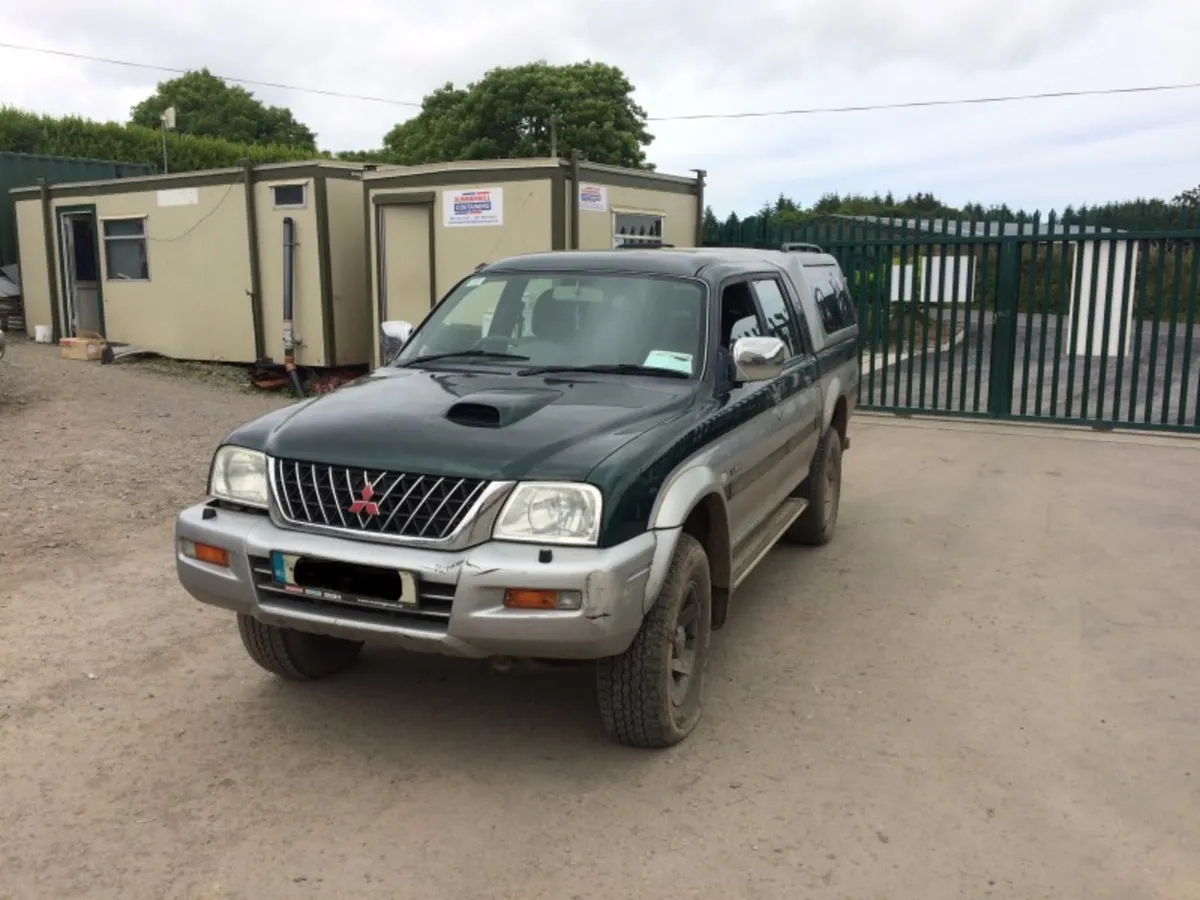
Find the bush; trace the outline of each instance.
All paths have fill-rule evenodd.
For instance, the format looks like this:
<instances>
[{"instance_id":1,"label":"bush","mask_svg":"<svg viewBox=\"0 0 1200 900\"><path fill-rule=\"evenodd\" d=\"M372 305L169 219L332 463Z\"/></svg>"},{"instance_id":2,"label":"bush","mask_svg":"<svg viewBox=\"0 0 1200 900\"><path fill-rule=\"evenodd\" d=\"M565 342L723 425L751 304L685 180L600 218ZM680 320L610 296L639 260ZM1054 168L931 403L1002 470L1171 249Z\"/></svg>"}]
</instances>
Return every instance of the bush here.
<instances>
[{"instance_id":1,"label":"bush","mask_svg":"<svg viewBox=\"0 0 1200 900\"><path fill-rule=\"evenodd\" d=\"M161 168L162 158L162 136L158 130L140 126L96 122L77 117L53 118L9 107L0 107L0 150L20 153L150 164ZM307 150L282 146L237 144L214 138L189 136L168 132L166 136L169 168L172 173L236 166L244 158L257 163L304 161L319 155Z\"/></svg>"}]
</instances>

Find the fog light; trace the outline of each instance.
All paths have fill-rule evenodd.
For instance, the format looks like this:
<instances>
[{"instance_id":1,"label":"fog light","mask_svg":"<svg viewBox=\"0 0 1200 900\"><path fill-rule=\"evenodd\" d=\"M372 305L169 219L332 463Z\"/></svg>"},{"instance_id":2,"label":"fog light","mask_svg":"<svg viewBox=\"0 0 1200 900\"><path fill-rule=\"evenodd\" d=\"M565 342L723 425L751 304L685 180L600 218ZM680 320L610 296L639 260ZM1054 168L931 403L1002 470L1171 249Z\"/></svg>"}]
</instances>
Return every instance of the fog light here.
<instances>
[{"instance_id":1,"label":"fog light","mask_svg":"<svg viewBox=\"0 0 1200 900\"><path fill-rule=\"evenodd\" d=\"M582 605L582 593L578 591L562 591L539 589L505 589L504 604L506 608L537 610L579 610Z\"/></svg>"},{"instance_id":2,"label":"fog light","mask_svg":"<svg viewBox=\"0 0 1200 900\"><path fill-rule=\"evenodd\" d=\"M185 539L181 539L180 548L184 556L203 562L222 567L229 567L229 554L225 549Z\"/></svg>"}]
</instances>

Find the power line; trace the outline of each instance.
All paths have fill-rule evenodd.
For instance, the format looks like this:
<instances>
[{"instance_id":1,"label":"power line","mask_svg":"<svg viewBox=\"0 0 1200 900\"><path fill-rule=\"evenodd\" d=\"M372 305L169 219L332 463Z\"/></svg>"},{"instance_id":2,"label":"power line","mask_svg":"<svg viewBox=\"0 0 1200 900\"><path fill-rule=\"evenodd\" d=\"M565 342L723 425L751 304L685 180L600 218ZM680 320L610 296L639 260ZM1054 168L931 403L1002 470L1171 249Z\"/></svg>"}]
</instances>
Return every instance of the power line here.
<instances>
[{"instance_id":1,"label":"power line","mask_svg":"<svg viewBox=\"0 0 1200 900\"><path fill-rule=\"evenodd\" d=\"M730 113L706 113L670 116L648 117L648 121L692 121L697 120L758 118L840 113L864 112L912 108L990 104L1023 101L1110 95L1175 91L1200 88L1200 82L1133 87L1049 92L1015 95L939 100L913 101L880 104L834 107L819 107L766 111L757 111Z\"/></svg>"},{"instance_id":2,"label":"power line","mask_svg":"<svg viewBox=\"0 0 1200 900\"><path fill-rule=\"evenodd\" d=\"M365 101L393 105L420 108L421 104L416 102L347 93L222 75L215 75L222 80L242 84L339 98ZM100 57L86 54L0 42L0 48L62 57L123 67L180 74L185 74L190 70L173 67Z\"/></svg>"},{"instance_id":3,"label":"power line","mask_svg":"<svg viewBox=\"0 0 1200 900\"><path fill-rule=\"evenodd\" d=\"M887 110L991 104L1056 99L1179 91L1200 88L1200 82L1115 88L1074 90L968 98L914 101L833 107L815 107L777 110L722 113L702 113L666 116L648 116L647 121L658 122L741 119L881 111ZM416 108L421 108L422 104L417 102L349 93L221 75L215 75L223 80L242 84L317 95ZM190 70L173 67L100 57L81 53L0 42L0 48L62 57L117 66L181 74L185 74Z\"/></svg>"}]
</instances>

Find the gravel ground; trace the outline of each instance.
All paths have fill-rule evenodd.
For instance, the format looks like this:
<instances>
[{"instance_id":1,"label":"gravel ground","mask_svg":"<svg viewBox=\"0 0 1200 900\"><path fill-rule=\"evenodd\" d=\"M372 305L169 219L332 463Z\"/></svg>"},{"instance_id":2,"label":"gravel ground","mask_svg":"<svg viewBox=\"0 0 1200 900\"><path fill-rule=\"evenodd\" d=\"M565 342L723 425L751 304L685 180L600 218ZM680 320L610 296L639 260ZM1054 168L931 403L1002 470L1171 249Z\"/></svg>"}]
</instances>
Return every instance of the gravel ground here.
<instances>
[{"instance_id":1,"label":"gravel ground","mask_svg":"<svg viewBox=\"0 0 1200 900\"><path fill-rule=\"evenodd\" d=\"M1200 576L1200 443L1168 438L1080 435L1042 429L857 418L837 539L822 551L775 550L739 594L729 625L715 636L706 717L692 739L669 751L647 754L609 745L600 731L587 669L496 675L481 665L369 648L355 671L315 686L281 685L245 658L229 615L191 602L174 581L170 516L201 493L211 448L226 430L284 400L243 390L232 376L172 366L110 366L62 361L50 349L17 342L0 367L0 898L788 898L1200 898L1200 621L1195 602Z\"/></svg>"}]
</instances>

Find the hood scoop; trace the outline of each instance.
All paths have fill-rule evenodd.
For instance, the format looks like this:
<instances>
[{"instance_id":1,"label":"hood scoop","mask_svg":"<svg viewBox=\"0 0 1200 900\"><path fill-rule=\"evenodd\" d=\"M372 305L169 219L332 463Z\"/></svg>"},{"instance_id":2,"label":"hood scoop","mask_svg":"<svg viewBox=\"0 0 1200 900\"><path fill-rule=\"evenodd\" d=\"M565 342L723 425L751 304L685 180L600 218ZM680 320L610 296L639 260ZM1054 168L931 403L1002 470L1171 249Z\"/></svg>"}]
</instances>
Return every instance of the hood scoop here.
<instances>
[{"instance_id":1,"label":"hood scoop","mask_svg":"<svg viewBox=\"0 0 1200 900\"><path fill-rule=\"evenodd\" d=\"M462 398L450 406L445 415L448 421L467 427L488 428L503 428L525 418L562 397L562 391L547 389L513 390L505 389L477 391Z\"/></svg>"}]
</instances>

